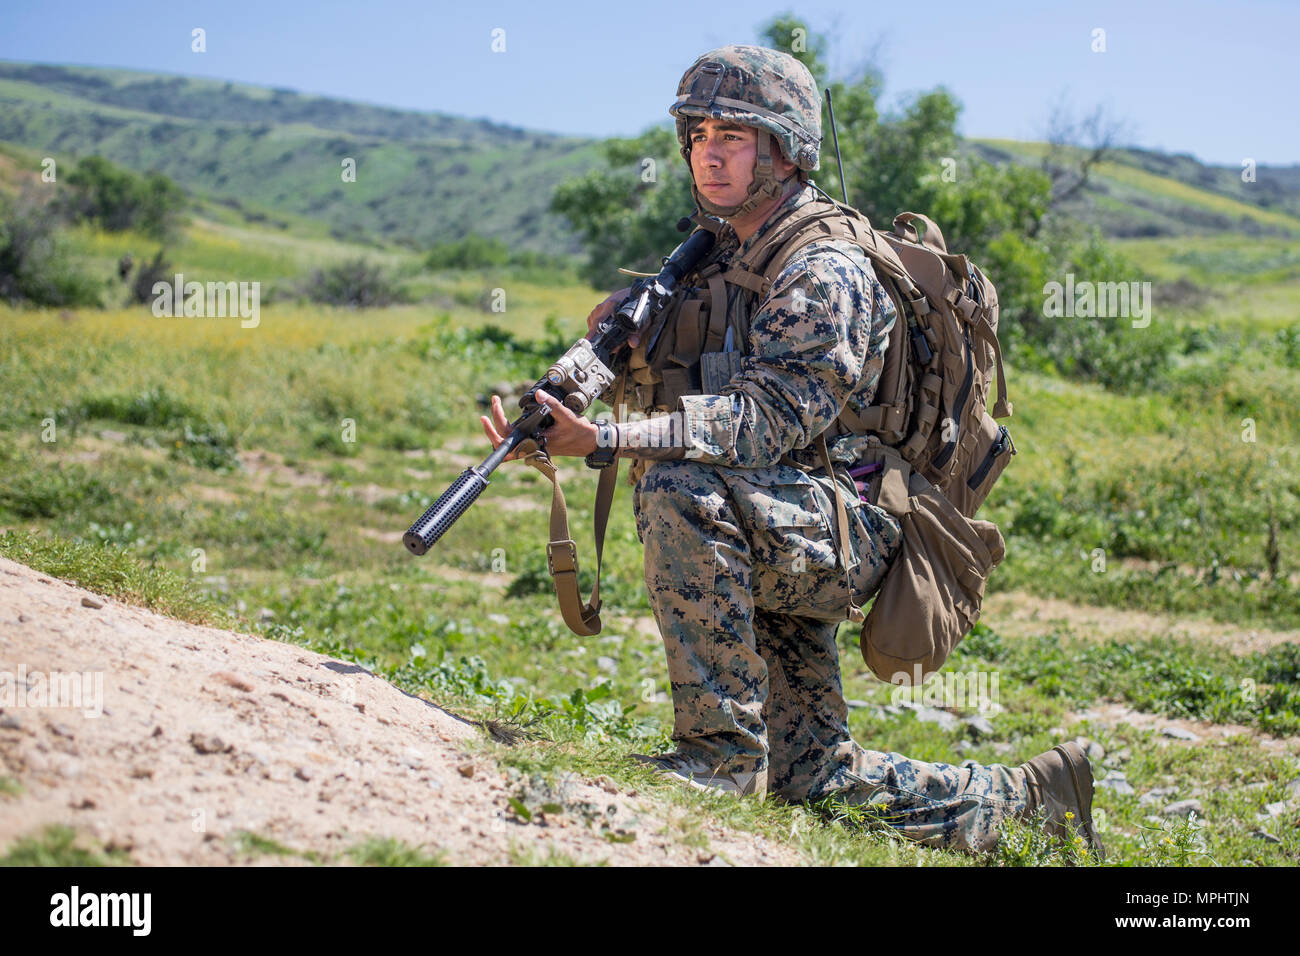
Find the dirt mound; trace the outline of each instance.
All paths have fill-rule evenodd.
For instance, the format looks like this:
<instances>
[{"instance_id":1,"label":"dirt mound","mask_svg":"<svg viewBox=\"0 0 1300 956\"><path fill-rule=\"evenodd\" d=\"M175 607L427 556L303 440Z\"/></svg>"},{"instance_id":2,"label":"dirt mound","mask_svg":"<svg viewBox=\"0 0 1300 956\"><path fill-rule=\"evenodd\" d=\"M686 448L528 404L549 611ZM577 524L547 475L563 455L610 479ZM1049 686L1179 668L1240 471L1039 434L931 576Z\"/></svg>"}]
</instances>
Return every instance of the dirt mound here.
<instances>
[{"instance_id":1,"label":"dirt mound","mask_svg":"<svg viewBox=\"0 0 1300 956\"><path fill-rule=\"evenodd\" d=\"M546 799L565 808L522 823L508 799L538 782L510 781L493 762L472 751L482 732L456 715L398 689L365 669L276 641L177 621L91 593L0 557L0 775L17 783L0 790L0 854L18 837L39 832L46 824L65 823L125 852L139 864L224 864L251 859L234 836L246 832L296 851L296 855L259 857L257 862L299 862L312 854L324 861L348 862L345 851L371 838L392 838L460 864L492 864L562 855L572 860L620 864L797 863L788 849L762 839L706 826L707 852L673 841L673 812L605 781L561 780Z\"/></svg>"}]
</instances>

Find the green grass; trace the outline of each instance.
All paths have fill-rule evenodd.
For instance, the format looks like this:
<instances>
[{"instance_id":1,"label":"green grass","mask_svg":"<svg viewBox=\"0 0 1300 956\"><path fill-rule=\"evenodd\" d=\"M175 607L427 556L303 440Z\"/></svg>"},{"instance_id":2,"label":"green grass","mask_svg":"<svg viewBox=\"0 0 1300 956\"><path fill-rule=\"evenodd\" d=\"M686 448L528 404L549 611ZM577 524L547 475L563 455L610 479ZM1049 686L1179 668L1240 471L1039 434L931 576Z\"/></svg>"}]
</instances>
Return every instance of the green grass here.
<instances>
[{"instance_id":1,"label":"green grass","mask_svg":"<svg viewBox=\"0 0 1300 956\"><path fill-rule=\"evenodd\" d=\"M604 776L650 796L675 842L708 855L706 821L774 839L808 862L880 865L1076 865L1090 862L1029 828L1014 829L997 859L982 860L902 843L854 808L720 800L676 789L624 757L668 748L672 716L660 639L644 625L650 614L627 486L620 487L607 536L603 582L605 630L593 639L570 635L555 609L543 548L551 488L535 471L511 463L430 555L413 559L395 539L464 468L489 452L477 422L479 399L499 384L535 380L601 296L585 288L487 272L410 277L447 304L362 311L270 304L256 330L220 320L157 320L140 308L65 314L0 310L0 552L37 570L185 620L238 626L364 664L405 690L453 708L484 726L483 753L521 775L516 800L531 815L552 801L525 780ZM1260 627L1300 627L1300 338L1288 338L1300 299L1285 243L1201 239L1136 244L1139 263L1160 281L1260 281L1256 295L1168 313L1183 345L1170 374L1127 393L1008 368L1017 415L1008 423L1019 451L983 512L1004 530L1009 553L989 587ZM986 738L885 710L893 690L865 673L851 627L840 632L846 696L869 705L851 710L850 729L863 746L938 762L1020 763L1058 742L1069 713L1114 699L1140 710L1297 734L1297 689L1288 650L1237 657L1210 644L1154 640L1089 642L1049 631L1003 642L994 619L958 650L950 669L997 671L1004 705ZM1133 798L1098 791L1111 831L1108 864L1151 865L1212 859L1221 864L1295 864L1296 833L1254 817L1264 804L1280 799L1295 772L1249 737L1183 747L1127 726L1103 728L1084 721L1079 731L1098 739L1139 791ZM326 252L321 240L254 243L230 223L192 227L183 262L271 272ZM593 472L564 461L569 515L590 587ZM1207 818L1195 833L1136 803L1143 791L1172 784L1202 800ZM345 859L360 863L440 862L443 854L373 840ZM120 247L86 232L83 249L107 266ZM507 312L484 312L481 297L496 286L507 289ZM247 836L240 845L247 854L301 853ZM523 847L514 861L570 863ZM605 827L611 844L648 835ZM1250 835L1256 826L1273 827L1280 845ZM272 617L251 623L244 614L264 607ZM232 240L247 258L223 258Z\"/></svg>"},{"instance_id":2,"label":"green grass","mask_svg":"<svg viewBox=\"0 0 1300 956\"><path fill-rule=\"evenodd\" d=\"M117 848L106 849L95 847L72 828L64 825L49 825L37 834L31 834L15 840L0 857L0 866L34 866L67 867L130 865L132 861L126 852Z\"/></svg>"},{"instance_id":3,"label":"green grass","mask_svg":"<svg viewBox=\"0 0 1300 956\"><path fill-rule=\"evenodd\" d=\"M143 565L128 551L115 547L70 540L17 530L0 532L0 554L45 574L67 580L95 592L148 608L178 619L200 624L225 624L230 619L214 601L184 578L165 569Z\"/></svg>"},{"instance_id":4,"label":"green grass","mask_svg":"<svg viewBox=\"0 0 1300 956\"><path fill-rule=\"evenodd\" d=\"M445 866L447 862L445 851L438 851L432 854L425 853L421 848L413 847L393 838L370 838L347 850L347 857L358 865L371 866L391 866L414 867Z\"/></svg>"},{"instance_id":5,"label":"green grass","mask_svg":"<svg viewBox=\"0 0 1300 956\"><path fill-rule=\"evenodd\" d=\"M296 850L286 846L271 838L247 830L241 830L233 832L227 840L234 854L246 857L268 856L300 858L316 865L321 865L322 856L313 850Z\"/></svg>"}]
</instances>

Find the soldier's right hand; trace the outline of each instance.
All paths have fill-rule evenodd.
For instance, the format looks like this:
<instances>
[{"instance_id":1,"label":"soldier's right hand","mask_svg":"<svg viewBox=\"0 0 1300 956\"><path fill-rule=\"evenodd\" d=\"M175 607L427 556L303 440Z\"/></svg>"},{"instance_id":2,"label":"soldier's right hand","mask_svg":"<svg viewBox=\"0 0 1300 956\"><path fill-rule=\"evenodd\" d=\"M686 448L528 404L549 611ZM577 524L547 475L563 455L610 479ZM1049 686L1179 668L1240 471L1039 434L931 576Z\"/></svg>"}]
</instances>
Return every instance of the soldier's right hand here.
<instances>
[{"instance_id":1,"label":"soldier's right hand","mask_svg":"<svg viewBox=\"0 0 1300 956\"><path fill-rule=\"evenodd\" d=\"M592 339L597 325L612 313L615 307L632 291L630 286L614 292L592 310L588 317L588 339ZM639 337L635 334L629 337L629 345L634 347L639 342Z\"/></svg>"}]
</instances>

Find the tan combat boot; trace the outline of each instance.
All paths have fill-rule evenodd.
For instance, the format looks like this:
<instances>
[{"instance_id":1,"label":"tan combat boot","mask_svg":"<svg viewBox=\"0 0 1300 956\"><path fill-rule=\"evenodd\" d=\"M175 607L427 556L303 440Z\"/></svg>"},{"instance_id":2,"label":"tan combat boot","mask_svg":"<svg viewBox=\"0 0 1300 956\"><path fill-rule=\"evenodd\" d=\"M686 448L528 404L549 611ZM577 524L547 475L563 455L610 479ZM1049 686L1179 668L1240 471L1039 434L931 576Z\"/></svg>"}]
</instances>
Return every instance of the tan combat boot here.
<instances>
[{"instance_id":1,"label":"tan combat boot","mask_svg":"<svg viewBox=\"0 0 1300 956\"><path fill-rule=\"evenodd\" d=\"M746 796L755 795L762 797L766 794L767 768L754 772L721 773L701 759L679 752L672 752L666 754L651 756L636 754L628 755L633 759L651 765L663 775L699 790L713 790Z\"/></svg>"},{"instance_id":2,"label":"tan combat boot","mask_svg":"<svg viewBox=\"0 0 1300 956\"><path fill-rule=\"evenodd\" d=\"M1093 776L1088 758L1075 743L1064 743L1020 766L1025 771L1028 793L1026 818L1042 807L1047 811L1047 832L1067 840L1072 839L1076 828L1086 838L1099 861L1104 860L1104 849L1091 820L1091 806L1093 795ZM1067 811L1074 816L1067 821Z\"/></svg>"}]
</instances>

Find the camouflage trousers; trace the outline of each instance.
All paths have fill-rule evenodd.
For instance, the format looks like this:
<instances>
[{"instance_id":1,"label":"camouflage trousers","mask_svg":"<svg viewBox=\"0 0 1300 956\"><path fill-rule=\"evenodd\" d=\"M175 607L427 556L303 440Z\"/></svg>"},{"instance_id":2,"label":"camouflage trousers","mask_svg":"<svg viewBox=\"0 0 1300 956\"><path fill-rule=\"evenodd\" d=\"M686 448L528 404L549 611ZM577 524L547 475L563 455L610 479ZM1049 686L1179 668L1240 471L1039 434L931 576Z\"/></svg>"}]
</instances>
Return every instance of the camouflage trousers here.
<instances>
[{"instance_id":1,"label":"camouflage trousers","mask_svg":"<svg viewBox=\"0 0 1300 956\"><path fill-rule=\"evenodd\" d=\"M679 459L654 463L637 484L634 503L638 534L644 545L646 586L657 623L664 640L674 708L673 738L678 750L703 759L722 772L768 771L768 792L792 803L835 795L852 804L867 804L900 835L928 845L983 852L996 846L998 823L1024 812L1027 796L1024 770L1001 765L923 763L898 754L864 749L850 738L835 637L847 607L844 571L837 565L832 500L827 478L784 465L755 469L733 469ZM855 492L844 491L850 510L852 584L860 596L872 591L901 537L896 519L858 500Z\"/></svg>"}]
</instances>

